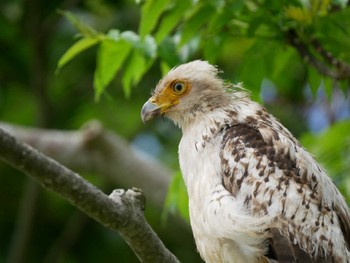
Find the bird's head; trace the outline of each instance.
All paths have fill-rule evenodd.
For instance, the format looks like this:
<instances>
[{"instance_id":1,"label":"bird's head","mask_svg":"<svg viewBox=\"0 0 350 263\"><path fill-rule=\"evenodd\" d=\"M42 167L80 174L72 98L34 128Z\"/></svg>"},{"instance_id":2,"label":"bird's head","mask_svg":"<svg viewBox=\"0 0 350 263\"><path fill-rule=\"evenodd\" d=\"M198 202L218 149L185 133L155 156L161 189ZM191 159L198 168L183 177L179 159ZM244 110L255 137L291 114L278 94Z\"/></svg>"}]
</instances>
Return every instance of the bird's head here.
<instances>
[{"instance_id":1,"label":"bird's head","mask_svg":"<svg viewBox=\"0 0 350 263\"><path fill-rule=\"evenodd\" d=\"M217 68L205 61L197 60L179 66L174 68L165 76L160 80L153 93L150 99L143 105L141 113L142 120L145 122L156 117L161 115L167 117L172 120L180 126L187 120L188 121L199 112L204 113L224 104L226 100L225 86L222 80L217 76L218 72Z\"/></svg>"}]
</instances>

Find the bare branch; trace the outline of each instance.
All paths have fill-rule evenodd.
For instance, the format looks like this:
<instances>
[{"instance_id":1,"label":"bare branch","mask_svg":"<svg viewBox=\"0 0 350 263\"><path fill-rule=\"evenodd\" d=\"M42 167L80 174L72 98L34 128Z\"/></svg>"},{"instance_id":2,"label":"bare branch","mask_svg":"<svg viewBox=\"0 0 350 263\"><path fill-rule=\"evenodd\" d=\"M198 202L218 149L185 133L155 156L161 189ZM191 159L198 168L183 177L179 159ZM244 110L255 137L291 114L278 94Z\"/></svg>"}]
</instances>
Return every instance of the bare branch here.
<instances>
[{"instance_id":1,"label":"bare branch","mask_svg":"<svg viewBox=\"0 0 350 263\"><path fill-rule=\"evenodd\" d=\"M144 156L134 151L124 139L113 132L104 129L98 121L91 121L85 124L81 130L75 131L66 131L31 128L0 122L0 127L9 132L17 138L37 149L68 167L74 170L81 172L95 173L106 177L120 187L126 188L133 186L142 189L149 200L162 209L172 172L160 162L150 157Z\"/></svg>"},{"instance_id":2,"label":"bare branch","mask_svg":"<svg viewBox=\"0 0 350 263\"><path fill-rule=\"evenodd\" d=\"M114 192L110 198L98 189L83 179L77 174L53 160L27 145L20 142L8 133L0 128L0 158L14 167L35 179L45 188L55 192L101 224L111 229L119 232L128 243L142 262L179 262L175 256L170 253L144 218L143 210L144 206L144 198L141 192L135 189L126 191L120 190Z\"/></svg>"}]
</instances>

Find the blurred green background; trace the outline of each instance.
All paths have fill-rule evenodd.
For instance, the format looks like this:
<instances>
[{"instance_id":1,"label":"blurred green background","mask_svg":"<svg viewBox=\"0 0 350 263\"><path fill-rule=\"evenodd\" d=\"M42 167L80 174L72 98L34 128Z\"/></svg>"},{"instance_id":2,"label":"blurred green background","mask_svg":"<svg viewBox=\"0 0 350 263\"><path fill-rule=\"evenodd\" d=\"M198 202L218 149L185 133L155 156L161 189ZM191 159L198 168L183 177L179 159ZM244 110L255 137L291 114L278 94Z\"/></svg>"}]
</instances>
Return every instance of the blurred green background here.
<instances>
[{"instance_id":1,"label":"blurred green background","mask_svg":"<svg viewBox=\"0 0 350 263\"><path fill-rule=\"evenodd\" d=\"M179 220L179 216L165 217L166 213L179 215L187 220L186 193L182 184L177 162L177 146L181 136L180 131L168 121L160 119L146 125L141 122L140 109L163 74L173 66L194 59L205 59L223 69L222 77L231 82L242 82L252 93L252 97L260 102L291 131L328 171L345 196L349 196L350 140L350 98L349 94L350 66L350 8L347 1L280 1L166 0L133 1L129 0L64 0L1 0L0 8L0 121L27 126L63 130L76 130L92 119L98 119L106 129L112 130L127 140L131 146L160 160L174 172L165 208L161 209L151 203L147 204L146 217L169 249L183 262L202 262L195 250L193 239L189 230L179 233L173 220ZM119 236L89 219L56 195L43 190L28 178L5 164L0 163L0 262L138 262L132 251ZM108 193L119 185L96 174L83 174L84 177ZM18 235L23 242L16 243Z\"/></svg>"}]
</instances>

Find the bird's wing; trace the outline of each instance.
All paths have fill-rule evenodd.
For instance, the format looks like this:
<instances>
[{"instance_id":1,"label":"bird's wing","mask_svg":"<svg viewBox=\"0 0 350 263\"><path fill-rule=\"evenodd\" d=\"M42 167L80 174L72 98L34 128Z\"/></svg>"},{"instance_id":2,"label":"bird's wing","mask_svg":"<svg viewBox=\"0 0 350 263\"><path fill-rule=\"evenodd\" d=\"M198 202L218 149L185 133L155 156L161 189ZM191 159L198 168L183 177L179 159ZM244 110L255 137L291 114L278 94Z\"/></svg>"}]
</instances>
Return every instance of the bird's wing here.
<instances>
[{"instance_id":1,"label":"bird's wing","mask_svg":"<svg viewBox=\"0 0 350 263\"><path fill-rule=\"evenodd\" d=\"M279 230L275 228L269 228L271 236L270 241L270 249L268 257L278 260L278 262L282 263L283 262L297 262L297 260L300 262L313 262L309 255L297 245L292 244L289 239L285 236L281 234Z\"/></svg>"},{"instance_id":2,"label":"bird's wing","mask_svg":"<svg viewBox=\"0 0 350 263\"><path fill-rule=\"evenodd\" d=\"M220 154L222 171L222 181L225 188L234 196L241 199L249 212L257 217L267 215L275 218L276 225L269 228L271 250L269 256L276 259L280 262L331 262L326 257L326 253L332 253L334 238L333 234L349 236L349 221L348 214L339 212L333 207L329 207L323 200L323 194L319 187L320 182L317 176L308 175L307 168L298 163L297 157L292 152L297 150L294 139L288 140L283 134L284 130L271 132L271 138L267 140L258 128L244 123L239 123L232 125L226 125L222 130L222 141ZM329 233L325 230L338 222L337 216L341 222L343 234L337 227L335 233ZM308 176L313 177L310 181ZM277 140L280 144L276 145Z\"/></svg>"},{"instance_id":3,"label":"bird's wing","mask_svg":"<svg viewBox=\"0 0 350 263\"><path fill-rule=\"evenodd\" d=\"M348 250L350 247L350 218L347 211L346 211L341 207L337 205L335 205L335 208L334 208L338 217L338 219L340 223L341 229L344 235L345 240L347 244Z\"/></svg>"}]
</instances>

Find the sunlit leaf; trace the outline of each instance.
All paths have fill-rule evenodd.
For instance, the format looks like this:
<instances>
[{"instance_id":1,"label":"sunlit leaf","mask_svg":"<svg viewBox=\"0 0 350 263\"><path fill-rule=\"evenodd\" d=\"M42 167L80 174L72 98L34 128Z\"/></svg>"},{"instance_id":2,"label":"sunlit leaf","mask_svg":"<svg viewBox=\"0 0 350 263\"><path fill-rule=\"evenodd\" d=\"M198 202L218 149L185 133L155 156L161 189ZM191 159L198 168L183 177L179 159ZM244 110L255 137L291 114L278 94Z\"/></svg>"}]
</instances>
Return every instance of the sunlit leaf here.
<instances>
[{"instance_id":1,"label":"sunlit leaf","mask_svg":"<svg viewBox=\"0 0 350 263\"><path fill-rule=\"evenodd\" d=\"M64 66L71 60L79 54L85 50L95 45L101 41L101 37L84 37L72 45L62 56L59 60L58 63L56 73L58 73L62 68Z\"/></svg>"},{"instance_id":2,"label":"sunlit leaf","mask_svg":"<svg viewBox=\"0 0 350 263\"><path fill-rule=\"evenodd\" d=\"M189 1L177 0L174 4L174 6L162 20L158 30L157 31L155 37L157 43L161 42L171 31L173 29L183 16L185 11L191 6L191 1Z\"/></svg>"},{"instance_id":3,"label":"sunlit leaf","mask_svg":"<svg viewBox=\"0 0 350 263\"><path fill-rule=\"evenodd\" d=\"M132 85L136 85L140 80L144 74L149 68L152 64L154 62L150 60L146 61L146 59L142 53L136 50L134 50L131 55L129 60L124 69L124 73L122 79L123 87L126 97L130 97L131 89Z\"/></svg>"},{"instance_id":4,"label":"sunlit leaf","mask_svg":"<svg viewBox=\"0 0 350 263\"><path fill-rule=\"evenodd\" d=\"M106 87L117 73L121 66L128 55L131 49L131 44L122 39L117 41L107 38L102 41L99 47L97 58L97 65L94 76L94 80L95 96L97 100L103 92Z\"/></svg>"},{"instance_id":5,"label":"sunlit leaf","mask_svg":"<svg viewBox=\"0 0 350 263\"><path fill-rule=\"evenodd\" d=\"M122 81L124 93L127 98L129 98L131 93L131 87L136 78L142 74L143 68L145 65L145 60L143 56L138 52L137 51L133 51L131 57L127 63L126 62L125 70L123 74Z\"/></svg>"},{"instance_id":6,"label":"sunlit leaf","mask_svg":"<svg viewBox=\"0 0 350 263\"><path fill-rule=\"evenodd\" d=\"M169 0L147 0L143 6L142 5L141 16L141 21L139 29L140 37L144 37L149 34L154 28L155 27L160 16L168 5Z\"/></svg>"}]
</instances>

